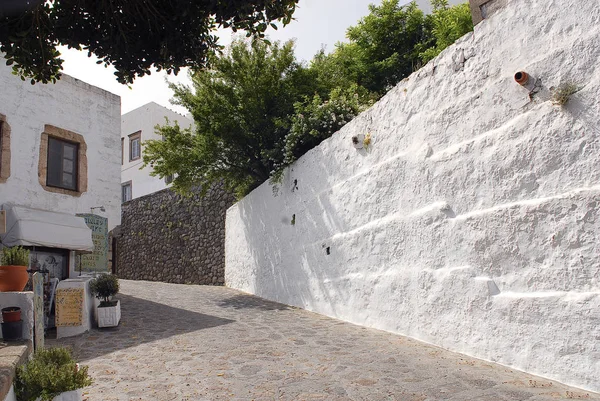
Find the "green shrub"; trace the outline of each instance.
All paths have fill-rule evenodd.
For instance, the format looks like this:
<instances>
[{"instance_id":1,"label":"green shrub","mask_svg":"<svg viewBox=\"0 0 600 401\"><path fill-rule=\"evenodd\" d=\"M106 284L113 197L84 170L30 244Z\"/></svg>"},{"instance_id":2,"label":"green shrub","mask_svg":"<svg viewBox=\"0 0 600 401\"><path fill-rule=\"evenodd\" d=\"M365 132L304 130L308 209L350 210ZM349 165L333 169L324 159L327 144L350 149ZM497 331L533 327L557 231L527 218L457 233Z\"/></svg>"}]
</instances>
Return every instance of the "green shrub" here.
<instances>
[{"instance_id":1,"label":"green shrub","mask_svg":"<svg viewBox=\"0 0 600 401\"><path fill-rule=\"evenodd\" d=\"M15 383L15 389L18 401L34 401L39 398L43 401L48 401L63 392L71 391L91 385L92 381L89 375L87 366L82 366L78 368L68 349L64 348L50 348L48 349L42 349L36 352L31 360L26 364L17 368Z\"/></svg>"},{"instance_id":2,"label":"green shrub","mask_svg":"<svg viewBox=\"0 0 600 401\"><path fill-rule=\"evenodd\" d=\"M101 300L100 307L111 306L113 303L110 302L110 298L119 292L119 283L118 279L115 275L109 274L103 274L93 279L90 283L90 290L92 294L97 298Z\"/></svg>"},{"instance_id":3,"label":"green shrub","mask_svg":"<svg viewBox=\"0 0 600 401\"><path fill-rule=\"evenodd\" d=\"M29 266L29 257L30 251L20 246L15 247L6 247L2 249L1 261L0 262L1 265L16 266Z\"/></svg>"}]
</instances>

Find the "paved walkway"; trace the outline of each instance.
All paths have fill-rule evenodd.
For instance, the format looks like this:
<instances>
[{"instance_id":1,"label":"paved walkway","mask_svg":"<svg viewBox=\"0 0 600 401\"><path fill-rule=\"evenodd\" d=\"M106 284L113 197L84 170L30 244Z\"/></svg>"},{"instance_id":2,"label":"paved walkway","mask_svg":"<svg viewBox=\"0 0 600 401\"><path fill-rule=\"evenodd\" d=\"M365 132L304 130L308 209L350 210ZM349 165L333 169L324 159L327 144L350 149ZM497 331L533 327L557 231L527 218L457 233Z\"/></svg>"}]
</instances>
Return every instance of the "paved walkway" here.
<instances>
[{"instance_id":1,"label":"paved walkway","mask_svg":"<svg viewBox=\"0 0 600 401\"><path fill-rule=\"evenodd\" d=\"M367 400L429 401L436 400L478 401L587 399L600 401L600 396L479 360L453 353L399 336L346 323L301 310L270 302L226 288L126 281L121 280L122 323L119 328L99 330L74 338L48 341L49 345L70 345L81 362L88 365L96 383L85 391L89 401L136 400Z\"/></svg>"}]
</instances>

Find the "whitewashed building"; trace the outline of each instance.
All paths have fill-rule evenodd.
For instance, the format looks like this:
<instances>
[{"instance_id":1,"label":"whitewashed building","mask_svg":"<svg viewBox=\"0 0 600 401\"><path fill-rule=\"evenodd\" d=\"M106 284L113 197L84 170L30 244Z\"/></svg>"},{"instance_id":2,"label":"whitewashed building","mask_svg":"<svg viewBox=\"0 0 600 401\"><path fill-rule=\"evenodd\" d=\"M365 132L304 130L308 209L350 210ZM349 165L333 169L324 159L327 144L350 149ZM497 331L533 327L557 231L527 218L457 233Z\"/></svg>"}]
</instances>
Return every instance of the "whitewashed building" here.
<instances>
[{"instance_id":1,"label":"whitewashed building","mask_svg":"<svg viewBox=\"0 0 600 401\"><path fill-rule=\"evenodd\" d=\"M168 187L172 179L168 177L164 179L151 176L152 169L148 166L143 167L144 140L162 140L161 136L154 131L157 125L173 124L177 122L180 127L187 128L193 124L192 120L182 115L168 109L154 102L150 102L123 115L121 123L121 153L122 157L121 164L122 202L124 202L162 190Z\"/></svg>"},{"instance_id":2,"label":"whitewashed building","mask_svg":"<svg viewBox=\"0 0 600 401\"><path fill-rule=\"evenodd\" d=\"M75 215L93 213L108 219L108 231L120 224L120 163L119 159L120 113L120 97L64 74L56 84L32 84L13 75L10 67L0 66L0 206L6 217L6 233L0 235L3 246L21 245L30 247L54 269L54 274L59 280L74 275L76 262L75 251L94 251L92 235L83 218Z\"/></svg>"}]
</instances>

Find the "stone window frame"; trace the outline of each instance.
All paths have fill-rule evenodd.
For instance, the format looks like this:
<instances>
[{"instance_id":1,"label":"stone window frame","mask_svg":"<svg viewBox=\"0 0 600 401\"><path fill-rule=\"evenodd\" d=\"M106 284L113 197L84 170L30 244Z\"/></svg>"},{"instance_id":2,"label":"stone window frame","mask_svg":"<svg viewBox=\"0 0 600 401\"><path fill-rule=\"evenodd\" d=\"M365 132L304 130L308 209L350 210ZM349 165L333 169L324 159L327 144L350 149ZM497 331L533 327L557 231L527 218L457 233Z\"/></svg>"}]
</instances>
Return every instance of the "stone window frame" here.
<instances>
[{"instance_id":1,"label":"stone window frame","mask_svg":"<svg viewBox=\"0 0 600 401\"><path fill-rule=\"evenodd\" d=\"M10 176L11 160L11 148L10 144L11 140L11 128L7 121L5 114L0 114L0 183L6 183L6 182Z\"/></svg>"},{"instance_id":2,"label":"stone window frame","mask_svg":"<svg viewBox=\"0 0 600 401\"><path fill-rule=\"evenodd\" d=\"M132 200L133 198L133 187L131 179L130 181L124 182L121 185L121 202L124 203ZM127 200L124 200L123 191L123 189L127 186L131 187L130 188L131 195L131 199Z\"/></svg>"},{"instance_id":3,"label":"stone window frame","mask_svg":"<svg viewBox=\"0 0 600 401\"><path fill-rule=\"evenodd\" d=\"M129 162L137 161L137 160L141 159L142 152L141 139L141 135L142 131L141 130L131 134L128 136L129 140ZM137 139L139 142L139 153L137 157L135 158L132 157L132 149L133 151L132 142Z\"/></svg>"},{"instance_id":4,"label":"stone window frame","mask_svg":"<svg viewBox=\"0 0 600 401\"><path fill-rule=\"evenodd\" d=\"M38 170L39 183L46 191L78 197L87 192L88 184L88 172L87 145L83 136L74 132L50 125L45 125L41 137ZM78 145L77 182L77 190L73 190L55 187L47 185L48 141L49 137L77 144Z\"/></svg>"}]
</instances>

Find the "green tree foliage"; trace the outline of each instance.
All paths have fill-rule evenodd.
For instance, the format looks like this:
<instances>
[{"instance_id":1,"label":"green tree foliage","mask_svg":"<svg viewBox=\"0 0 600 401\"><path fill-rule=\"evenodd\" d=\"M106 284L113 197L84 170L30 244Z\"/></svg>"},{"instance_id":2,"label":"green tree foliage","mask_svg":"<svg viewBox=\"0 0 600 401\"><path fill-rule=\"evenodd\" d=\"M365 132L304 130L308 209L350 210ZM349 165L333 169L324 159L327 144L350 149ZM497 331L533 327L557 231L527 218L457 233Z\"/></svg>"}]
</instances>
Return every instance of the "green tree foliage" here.
<instances>
[{"instance_id":1,"label":"green tree foliage","mask_svg":"<svg viewBox=\"0 0 600 401\"><path fill-rule=\"evenodd\" d=\"M465 34L473 30L472 18L470 8L468 3L460 4L449 8L448 0L431 0L434 12L426 17L426 23L427 29L431 34L431 39L421 44L417 47L422 62L426 63L437 56L445 49Z\"/></svg>"},{"instance_id":2,"label":"green tree foliage","mask_svg":"<svg viewBox=\"0 0 600 401\"><path fill-rule=\"evenodd\" d=\"M306 98L304 102L296 102L295 107L295 113L291 118L291 128L284 141L284 159L279 168L272 174L273 182L279 181L283 173L283 169L290 165L306 152L331 136L372 104L373 100L366 91L354 84L346 88L337 87L330 92L326 101L317 94L310 98Z\"/></svg>"},{"instance_id":3,"label":"green tree foliage","mask_svg":"<svg viewBox=\"0 0 600 401\"><path fill-rule=\"evenodd\" d=\"M28 77L34 81L49 82L58 79L63 61L57 49L57 45L64 45L94 54L106 65L113 65L116 69L117 80L122 83L131 83L136 77L150 74L151 67L176 72L182 67L202 67L208 62L210 53L219 48L214 31L218 26L244 30L250 35L264 36L264 32L272 21L282 20L285 25L290 21L298 0L220 0L206 1L184 0L47 0L1 0L0 5L0 49L5 55L8 65L14 65L13 70L24 79Z\"/></svg>"},{"instance_id":4,"label":"green tree foliage","mask_svg":"<svg viewBox=\"0 0 600 401\"><path fill-rule=\"evenodd\" d=\"M183 130L177 126L167 126L160 129L165 141L145 141L144 162L152 166L155 174L162 177L176 173L173 185L175 189L185 191L198 184L205 190L213 183L222 180L228 189L242 195L264 182L283 160L284 139L290 129L290 118L294 112L294 104L313 91L314 86L304 68L296 62L293 50L293 42L268 44L262 41L235 40L224 55L212 61L212 68L198 71L192 76L193 88L173 86L176 102L191 111L195 122L194 130Z\"/></svg>"},{"instance_id":5,"label":"green tree foliage","mask_svg":"<svg viewBox=\"0 0 600 401\"><path fill-rule=\"evenodd\" d=\"M72 357L69 350L65 348L51 348L37 350L31 359L26 364L17 367L15 382L15 392L19 401L49 401L61 393L86 387L92 384L92 380L88 374L88 366L82 366L77 368L75 360Z\"/></svg>"},{"instance_id":6,"label":"green tree foliage","mask_svg":"<svg viewBox=\"0 0 600 401\"><path fill-rule=\"evenodd\" d=\"M383 0L380 6L369 5L370 14L363 18L356 26L351 27L346 31L350 44L340 44L334 53L333 57L341 61L342 65L347 66L350 76L360 85L373 92L383 94L402 79L412 73L419 62L418 54L415 50L416 46L424 40L426 34L423 28L424 24L424 15L414 2L404 6L399 6L399 0Z\"/></svg>"},{"instance_id":7,"label":"green tree foliage","mask_svg":"<svg viewBox=\"0 0 600 401\"><path fill-rule=\"evenodd\" d=\"M183 130L177 125L158 128L165 140L145 142L144 163L153 167L154 174L161 177L175 175L174 188L183 193L198 185L205 190L217 181L223 181L226 188L242 196L269 178L274 185L281 180L284 170L307 151L332 135L396 84L472 28L467 5L448 7L446 0L433 0L434 12L426 17L414 2L401 7L398 0L383 0L380 6L370 5L371 13L347 31L348 43L338 44L332 53L319 52L307 67L296 62L291 41L285 44L236 40L223 56L213 56L210 61L211 68L197 71L193 77L193 89L174 85L176 103L191 111L195 122L194 129Z\"/></svg>"},{"instance_id":8,"label":"green tree foliage","mask_svg":"<svg viewBox=\"0 0 600 401\"><path fill-rule=\"evenodd\" d=\"M457 39L473 29L469 7L467 3L452 7L448 6L447 0L432 0L434 12L426 17L414 2L401 6L398 0L383 0L380 6L370 5L370 13L347 31L347 38L350 42L337 44L335 50L329 55L318 55L314 61L324 70L336 75L337 80L357 83L380 97L402 80L433 58Z\"/></svg>"}]
</instances>

